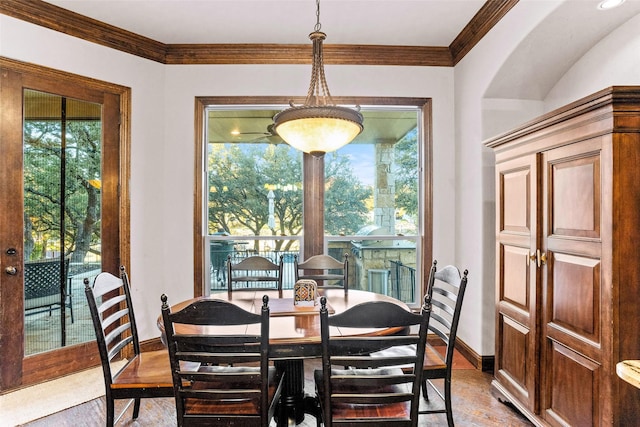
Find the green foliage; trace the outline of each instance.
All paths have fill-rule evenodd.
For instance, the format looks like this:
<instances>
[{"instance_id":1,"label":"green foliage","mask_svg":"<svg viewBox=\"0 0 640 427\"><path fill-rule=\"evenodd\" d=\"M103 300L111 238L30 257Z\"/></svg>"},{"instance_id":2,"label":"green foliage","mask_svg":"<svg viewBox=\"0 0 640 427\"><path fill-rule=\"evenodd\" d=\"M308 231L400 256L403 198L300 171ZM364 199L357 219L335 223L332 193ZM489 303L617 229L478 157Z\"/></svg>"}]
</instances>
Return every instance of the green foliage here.
<instances>
[{"instance_id":1,"label":"green foliage","mask_svg":"<svg viewBox=\"0 0 640 427\"><path fill-rule=\"evenodd\" d=\"M63 154L61 136L62 126L60 121L41 121L32 120L24 122L24 166L25 252L26 258L42 258L46 250L64 250L65 255L73 252L74 261L82 261L92 245L98 245L100 241L100 229L99 225L100 213L99 183L101 166L100 144L101 138L101 125L99 121L69 121L66 125L66 149ZM62 194L64 174L64 198Z\"/></svg>"},{"instance_id":2,"label":"green foliage","mask_svg":"<svg viewBox=\"0 0 640 427\"><path fill-rule=\"evenodd\" d=\"M417 128L410 132L395 145L394 149L396 170L395 168L396 183L395 196L397 209L401 215L406 215L412 219L414 223L417 223L418 217L418 182L419 177L418 158L417 135Z\"/></svg>"},{"instance_id":3,"label":"green foliage","mask_svg":"<svg viewBox=\"0 0 640 427\"><path fill-rule=\"evenodd\" d=\"M299 235L302 229L302 155L285 144L274 145L266 144L215 144L210 147L208 162L209 194L209 233L212 234L220 229L235 235L247 232L253 235ZM365 200L371 198L371 191L362 187L351 169L347 158L333 154L326 156L327 178L325 227L328 233L351 233L363 226L366 216ZM272 231L268 229L269 207L268 194L270 190L274 193L274 211L275 227Z\"/></svg>"},{"instance_id":4,"label":"green foliage","mask_svg":"<svg viewBox=\"0 0 640 427\"><path fill-rule=\"evenodd\" d=\"M372 197L372 189L364 187L354 173L347 157L334 153L325 154L325 233L332 235L345 235L354 234L366 224L368 210L365 202Z\"/></svg>"}]
</instances>

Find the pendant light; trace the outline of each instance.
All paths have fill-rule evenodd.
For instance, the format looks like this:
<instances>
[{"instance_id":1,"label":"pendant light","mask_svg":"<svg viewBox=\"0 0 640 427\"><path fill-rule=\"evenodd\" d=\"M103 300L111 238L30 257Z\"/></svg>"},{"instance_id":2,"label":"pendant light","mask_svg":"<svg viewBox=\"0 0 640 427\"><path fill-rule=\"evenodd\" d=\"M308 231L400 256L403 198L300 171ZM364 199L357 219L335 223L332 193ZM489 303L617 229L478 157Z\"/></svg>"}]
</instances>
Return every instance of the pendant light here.
<instances>
[{"instance_id":1,"label":"pendant light","mask_svg":"<svg viewBox=\"0 0 640 427\"><path fill-rule=\"evenodd\" d=\"M359 110L335 105L326 82L324 70L322 44L326 37L325 33L321 32L319 0L316 0L316 15L317 21L313 31L309 36L313 46L312 74L309 89L304 104L296 107L291 100L289 108L280 112L274 116L274 127L276 132L286 143L299 150L316 156L320 156L327 152L334 151L349 143L363 131L363 117Z\"/></svg>"}]
</instances>

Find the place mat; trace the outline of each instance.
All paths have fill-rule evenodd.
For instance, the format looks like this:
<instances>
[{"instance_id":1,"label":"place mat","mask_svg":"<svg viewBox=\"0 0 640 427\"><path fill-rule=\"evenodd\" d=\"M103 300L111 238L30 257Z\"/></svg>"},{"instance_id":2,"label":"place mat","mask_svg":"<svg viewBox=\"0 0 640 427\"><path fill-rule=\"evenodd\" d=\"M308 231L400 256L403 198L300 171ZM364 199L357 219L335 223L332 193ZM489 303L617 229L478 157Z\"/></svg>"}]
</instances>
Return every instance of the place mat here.
<instances>
[{"instance_id":1,"label":"place mat","mask_svg":"<svg viewBox=\"0 0 640 427\"><path fill-rule=\"evenodd\" d=\"M269 300L270 315L275 316L311 315L318 314L320 309L320 304L314 305L300 305L302 304L295 305L293 304L294 298L275 298ZM327 307L329 314L335 313L335 311L327 302ZM261 298L255 302L257 308L261 307L262 303Z\"/></svg>"}]
</instances>

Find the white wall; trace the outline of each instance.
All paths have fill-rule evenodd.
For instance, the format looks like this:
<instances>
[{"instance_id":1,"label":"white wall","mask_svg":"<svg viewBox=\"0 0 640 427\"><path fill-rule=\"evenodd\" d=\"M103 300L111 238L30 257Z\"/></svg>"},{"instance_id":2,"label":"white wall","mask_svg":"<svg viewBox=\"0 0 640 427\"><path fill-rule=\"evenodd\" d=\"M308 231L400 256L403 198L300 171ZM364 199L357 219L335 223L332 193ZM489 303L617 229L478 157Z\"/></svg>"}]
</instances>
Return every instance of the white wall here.
<instances>
[{"instance_id":1,"label":"white wall","mask_svg":"<svg viewBox=\"0 0 640 427\"><path fill-rule=\"evenodd\" d=\"M624 24L604 38L570 68L551 90L545 99L545 111L550 111L593 93L611 86L640 85L640 32L638 28L640 24L640 15L636 15Z\"/></svg>"},{"instance_id":2,"label":"white wall","mask_svg":"<svg viewBox=\"0 0 640 427\"><path fill-rule=\"evenodd\" d=\"M431 67L327 66L327 78L333 94L339 96L433 97L434 181L434 256L441 265L452 263L469 269L470 279L459 331L460 338L482 356L494 353L495 203L493 155L481 142L495 133L611 85L640 85L640 34L636 30L640 22L640 16L635 17L595 45L560 78L544 100L500 100L484 98L484 94L502 65L525 37L563 1L521 0L455 68ZM0 15L0 55L132 87L131 265L130 269L141 337L147 339L158 336L155 320L159 312L159 295L164 292L174 301L190 297L192 292L193 264L192 236L194 161L194 96L300 96L306 93L310 76L310 67L302 65L269 65L165 66ZM540 63L531 64L536 67L545 67Z\"/></svg>"},{"instance_id":3,"label":"white wall","mask_svg":"<svg viewBox=\"0 0 640 427\"><path fill-rule=\"evenodd\" d=\"M501 66L520 43L560 2L556 1L537 2L533 1L520 1L471 51L455 68L456 172L456 204L458 212L455 227L457 232L455 261L461 268L469 268L469 281L458 333L462 340L481 355L494 355L495 315L495 215L494 160L492 151L485 148L482 142L487 135L486 129L503 129L505 115L486 118L483 114L483 105L496 109L497 101L484 102L485 93ZM500 101L500 108L510 107L514 111L513 116L523 118L530 115L525 106L539 111L538 103L506 102Z\"/></svg>"},{"instance_id":4,"label":"white wall","mask_svg":"<svg viewBox=\"0 0 640 427\"><path fill-rule=\"evenodd\" d=\"M521 0L455 68L456 146L456 204L460 213L456 220L456 263L470 269L470 281L459 332L460 338L483 355L494 354L495 246L495 186L493 153L482 146L482 141L530 120L542 114L612 85L640 85L640 33L636 30L640 24L640 15L635 16L592 46L562 74L543 99L502 99L484 98L496 75L504 75L503 65L511 54L518 49L531 49L527 43L522 43L530 33L547 19L553 18L553 12L565 1L551 1ZM528 51L533 72L558 64L541 62L534 51ZM526 83L515 78L512 83L515 87ZM590 22L575 22L571 25L589 26ZM567 43L571 41L558 39L557 43ZM547 49L544 45L535 49Z\"/></svg>"},{"instance_id":5,"label":"white wall","mask_svg":"<svg viewBox=\"0 0 640 427\"><path fill-rule=\"evenodd\" d=\"M8 17L0 14L0 56L54 68L130 87L132 92L131 255L131 275L134 301L141 340L159 336L155 322L159 312L161 294L166 293L172 302L192 297L193 272L194 96L300 96L306 94L310 77L310 67L299 65L232 65L166 66L125 54ZM454 262L455 177L453 69L444 67L326 66L327 77L333 96L429 97L433 98L434 180L434 254L443 261Z\"/></svg>"}]
</instances>

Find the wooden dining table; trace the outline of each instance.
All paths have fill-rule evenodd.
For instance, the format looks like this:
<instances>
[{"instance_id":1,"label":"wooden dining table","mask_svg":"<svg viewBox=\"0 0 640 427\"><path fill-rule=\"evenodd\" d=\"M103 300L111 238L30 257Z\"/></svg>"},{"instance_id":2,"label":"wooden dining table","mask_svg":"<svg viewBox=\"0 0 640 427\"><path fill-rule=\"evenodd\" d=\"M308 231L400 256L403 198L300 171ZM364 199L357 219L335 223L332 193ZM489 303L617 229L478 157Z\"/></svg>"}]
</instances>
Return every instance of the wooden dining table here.
<instances>
[{"instance_id":1,"label":"wooden dining table","mask_svg":"<svg viewBox=\"0 0 640 427\"><path fill-rule=\"evenodd\" d=\"M318 293L318 300L315 305L311 302L304 302L297 305L293 304L293 290L273 291L249 291L235 290L230 294L225 291L176 303L171 306L171 311L175 312L198 300L207 298L228 301L250 312L259 313L261 308L263 295L269 295L270 319L270 345L269 354L277 369L282 369L285 373L285 381L280 403L285 406L286 419L278 419L278 426L287 426L289 419L295 419L296 424L303 422L305 413L320 417L318 403L314 396L305 395L304 360L321 357L321 343L319 311L320 307L319 298L324 295L327 299L327 306L330 314L339 313L361 303L371 301L390 301L411 310L406 304L394 298L372 292L350 289L347 294L341 289L320 289ZM245 333L259 334L259 325L235 327L176 325L176 332L195 334ZM337 336L347 336L355 334L382 335L402 332L396 328L388 328L364 330L332 327L330 333ZM164 338L164 324L160 315L157 322Z\"/></svg>"}]
</instances>

